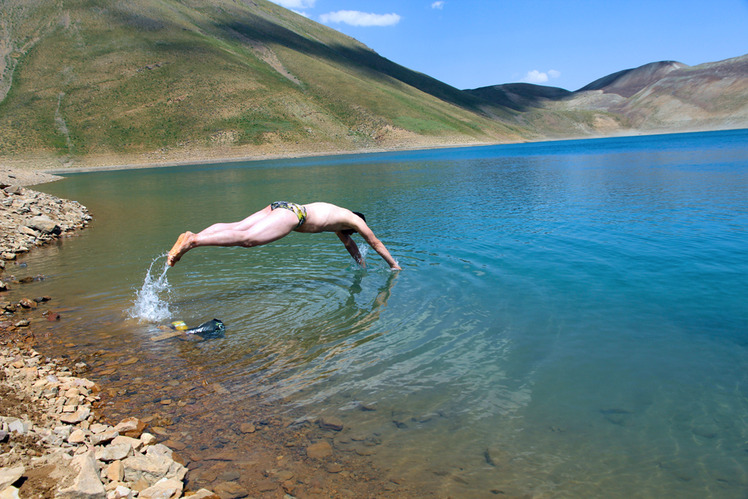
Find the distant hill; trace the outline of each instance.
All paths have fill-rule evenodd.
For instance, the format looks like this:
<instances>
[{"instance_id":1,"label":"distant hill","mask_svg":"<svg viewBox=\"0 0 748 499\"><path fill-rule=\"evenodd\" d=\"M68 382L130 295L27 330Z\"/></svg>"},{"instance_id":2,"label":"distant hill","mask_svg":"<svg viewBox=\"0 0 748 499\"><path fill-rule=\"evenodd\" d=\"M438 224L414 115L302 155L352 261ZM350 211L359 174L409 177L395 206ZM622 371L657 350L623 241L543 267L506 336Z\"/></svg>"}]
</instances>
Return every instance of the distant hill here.
<instances>
[{"instance_id":1,"label":"distant hill","mask_svg":"<svg viewBox=\"0 0 748 499\"><path fill-rule=\"evenodd\" d=\"M606 76L577 91L518 83L464 91L392 62L352 38L265 0L78 0L74 2L51 2L47 0L4 0L0 9L0 163L24 162L47 167L204 160L275 155L343 152L465 144L513 142L563 137L748 126L746 57L692 67L672 62L655 63Z\"/></svg>"},{"instance_id":2,"label":"distant hill","mask_svg":"<svg viewBox=\"0 0 748 499\"><path fill-rule=\"evenodd\" d=\"M74 2L51 2L43 0L3 0L0 21L0 159L33 157L57 163L110 163L217 158L248 155L348 151L447 144L523 141L531 135L509 120L501 120L502 109L482 112L480 99L430 77L393 63L351 38L265 0L81 0Z\"/></svg>"},{"instance_id":3,"label":"distant hill","mask_svg":"<svg viewBox=\"0 0 748 499\"><path fill-rule=\"evenodd\" d=\"M516 117L517 123L547 137L571 137L587 135L687 131L748 127L748 55L692 67L675 61L657 62L618 72L599 79L574 92L556 88L526 84L506 84L466 91L499 107L507 107L520 112Z\"/></svg>"}]
</instances>

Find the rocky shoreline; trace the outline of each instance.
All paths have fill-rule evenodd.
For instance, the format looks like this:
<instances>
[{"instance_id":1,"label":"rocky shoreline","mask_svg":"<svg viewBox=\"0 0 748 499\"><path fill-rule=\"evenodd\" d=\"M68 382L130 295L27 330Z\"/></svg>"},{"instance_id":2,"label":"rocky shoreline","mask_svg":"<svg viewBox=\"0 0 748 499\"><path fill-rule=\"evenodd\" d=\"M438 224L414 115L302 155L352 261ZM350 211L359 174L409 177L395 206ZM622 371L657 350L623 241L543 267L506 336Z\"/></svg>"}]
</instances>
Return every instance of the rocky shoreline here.
<instances>
[{"instance_id":1,"label":"rocky shoreline","mask_svg":"<svg viewBox=\"0 0 748 499\"><path fill-rule=\"evenodd\" d=\"M5 327L2 336L4 345L0 349L0 393L2 397L0 408L0 498L34 497L123 499L132 498L168 499L182 497L187 469L167 446L158 443L155 436L144 431L146 424L137 418L126 418L114 426L98 423L92 410L99 400L100 387L87 379L74 376L70 369L44 357L23 342L31 336ZM202 489L191 496L196 499L217 498L212 492Z\"/></svg>"},{"instance_id":2,"label":"rocky shoreline","mask_svg":"<svg viewBox=\"0 0 748 499\"><path fill-rule=\"evenodd\" d=\"M84 370L86 365L65 366L55 360L47 359L33 349L34 337L30 327L37 315L52 321L60 317L52 310L40 311L50 297L22 298L16 304L3 298L4 292L26 282L5 274L6 262L15 260L18 255L66 236L85 227L92 219L86 208L76 201L65 200L23 187L30 184L55 180L53 176L32 172L0 170L0 367L0 499L25 497L122 499L131 498L175 499L184 495L184 478L188 470L171 449L159 443L154 435L144 432L146 423L130 416L114 426L99 423L94 412L100 389L95 383L74 375L73 370ZM190 496L196 499L219 497L212 492L202 489Z\"/></svg>"}]
</instances>

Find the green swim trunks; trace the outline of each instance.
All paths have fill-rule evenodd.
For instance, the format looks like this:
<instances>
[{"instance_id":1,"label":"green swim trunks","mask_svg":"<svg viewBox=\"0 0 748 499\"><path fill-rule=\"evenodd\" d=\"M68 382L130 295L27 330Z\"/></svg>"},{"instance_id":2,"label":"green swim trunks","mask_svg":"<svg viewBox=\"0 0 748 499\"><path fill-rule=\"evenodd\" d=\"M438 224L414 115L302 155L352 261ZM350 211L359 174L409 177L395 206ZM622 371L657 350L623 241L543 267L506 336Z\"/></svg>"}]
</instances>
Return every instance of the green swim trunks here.
<instances>
[{"instance_id":1,"label":"green swim trunks","mask_svg":"<svg viewBox=\"0 0 748 499\"><path fill-rule=\"evenodd\" d=\"M298 204L285 201L278 201L271 203L271 210L274 210L278 208L283 208L292 211L297 216L299 221L296 228L300 227L306 220L307 216L306 208Z\"/></svg>"}]
</instances>

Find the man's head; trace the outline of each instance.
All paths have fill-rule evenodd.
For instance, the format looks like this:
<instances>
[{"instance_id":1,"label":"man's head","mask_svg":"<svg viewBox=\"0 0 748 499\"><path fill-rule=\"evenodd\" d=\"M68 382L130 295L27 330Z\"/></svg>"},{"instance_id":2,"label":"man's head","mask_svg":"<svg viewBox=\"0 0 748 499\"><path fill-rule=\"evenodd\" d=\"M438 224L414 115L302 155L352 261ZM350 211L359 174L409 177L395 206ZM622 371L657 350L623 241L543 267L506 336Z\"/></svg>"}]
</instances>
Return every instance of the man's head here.
<instances>
[{"instance_id":1,"label":"man's head","mask_svg":"<svg viewBox=\"0 0 748 499\"><path fill-rule=\"evenodd\" d=\"M342 233L347 235L349 236L356 232L354 229L346 229L341 231ZM366 222L366 219L363 213L357 212L352 212Z\"/></svg>"}]
</instances>

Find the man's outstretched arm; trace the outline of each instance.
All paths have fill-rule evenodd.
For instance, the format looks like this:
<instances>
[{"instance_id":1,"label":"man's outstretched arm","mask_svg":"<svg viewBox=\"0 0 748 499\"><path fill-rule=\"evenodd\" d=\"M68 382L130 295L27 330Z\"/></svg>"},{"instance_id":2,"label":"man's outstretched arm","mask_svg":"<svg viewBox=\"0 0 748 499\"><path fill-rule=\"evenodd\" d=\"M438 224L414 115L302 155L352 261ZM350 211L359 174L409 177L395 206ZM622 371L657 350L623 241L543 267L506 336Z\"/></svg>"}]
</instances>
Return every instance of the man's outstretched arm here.
<instances>
[{"instance_id":1,"label":"man's outstretched arm","mask_svg":"<svg viewBox=\"0 0 748 499\"><path fill-rule=\"evenodd\" d=\"M401 268L391 255L385 246L374 234L368 226L364 225L358 231L367 243L388 263L391 269L396 270L401 270Z\"/></svg>"}]
</instances>

